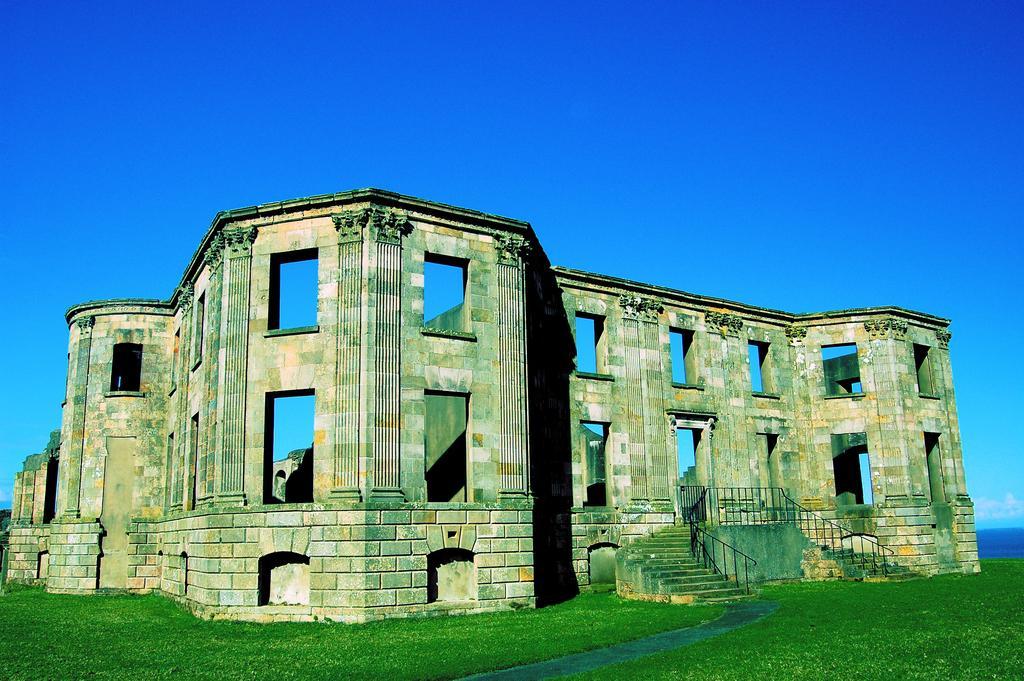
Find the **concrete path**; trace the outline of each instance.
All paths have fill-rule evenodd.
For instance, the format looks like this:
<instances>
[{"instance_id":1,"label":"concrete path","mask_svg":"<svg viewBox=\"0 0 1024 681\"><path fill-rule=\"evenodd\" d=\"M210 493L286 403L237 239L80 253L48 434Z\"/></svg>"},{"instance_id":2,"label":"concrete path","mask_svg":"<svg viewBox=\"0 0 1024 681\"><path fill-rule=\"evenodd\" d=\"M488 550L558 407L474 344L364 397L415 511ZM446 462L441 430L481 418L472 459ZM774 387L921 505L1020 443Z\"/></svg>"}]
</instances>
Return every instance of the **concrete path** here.
<instances>
[{"instance_id":1,"label":"concrete path","mask_svg":"<svg viewBox=\"0 0 1024 681\"><path fill-rule=\"evenodd\" d=\"M571 655L542 662L467 677L462 681L531 681L587 672L608 665L629 661L652 654L668 651L713 637L752 623L769 615L777 608L778 603L763 601L746 601L727 605L725 613L717 619L692 627L665 632L605 648Z\"/></svg>"}]
</instances>

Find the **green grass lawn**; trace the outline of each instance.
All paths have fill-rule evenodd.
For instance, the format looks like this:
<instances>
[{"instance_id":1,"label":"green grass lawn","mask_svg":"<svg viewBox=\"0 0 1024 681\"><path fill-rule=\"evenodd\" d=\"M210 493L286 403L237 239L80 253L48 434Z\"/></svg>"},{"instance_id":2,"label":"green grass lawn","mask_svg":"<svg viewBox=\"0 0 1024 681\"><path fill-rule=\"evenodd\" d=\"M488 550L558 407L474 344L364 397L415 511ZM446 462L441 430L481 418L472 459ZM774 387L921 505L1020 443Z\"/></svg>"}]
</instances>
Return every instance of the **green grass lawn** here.
<instances>
[{"instance_id":1,"label":"green grass lawn","mask_svg":"<svg viewBox=\"0 0 1024 681\"><path fill-rule=\"evenodd\" d=\"M34 589L18 589L0 599L0 679L69 678L275 678L448 678L555 657L714 619L722 608L677 606L621 601L611 593L584 594L569 602L544 609L499 614L388 621L363 625L315 624L259 625L198 620L160 596L57 596ZM756 678L871 679L1024 678L1024 560L989 560L979 576L948 576L898 583L805 583L765 587L763 597L780 602L780 609L764 621L682 649L599 670L593 678Z\"/></svg>"},{"instance_id":2,"label":"green grass lawn","mask_svg":"<svg viewBox=\"0 0 1024 681\"><path fill-rule=\"evenodd\" d=\"M541 609L505 613L394 620L358 625L311 623L283 623L268 625L200 621L161 596L72 596L47 594L40 589L21 588L0 598L0 679L130 678L135 679L340 679L451 678L561 656L714 619L722 612L721 606L685 607L619 600L613 593L588 593L562 604Z\"/></svg>"},{"instance_id":3,"label":"green grass lawn","mask_svg":"<svg viewBox=\"0 0 1024 681\"><path fill-rule=\"evenodd\" d=\"M765 587L762 597L780 602L779 611L760 623L685 648L598 670L581 678L600 679L655 678L747 679L752 678L796 679L1024 679L1024 560L985 560L980 576L946 576L900 583L808 583Z\"/></svg>"}]
</instances>

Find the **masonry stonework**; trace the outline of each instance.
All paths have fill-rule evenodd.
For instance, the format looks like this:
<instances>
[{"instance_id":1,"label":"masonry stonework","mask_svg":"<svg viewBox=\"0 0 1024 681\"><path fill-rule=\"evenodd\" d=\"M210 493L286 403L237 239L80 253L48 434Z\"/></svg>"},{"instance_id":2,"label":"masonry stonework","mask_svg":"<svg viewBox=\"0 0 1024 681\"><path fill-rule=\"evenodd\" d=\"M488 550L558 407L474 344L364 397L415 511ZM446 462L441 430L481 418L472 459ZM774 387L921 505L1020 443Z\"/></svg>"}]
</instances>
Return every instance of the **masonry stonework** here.
<instances>
[{"instance_id":1,"label":"masonry stonework","mask_svg":"<svg viewBox=\"0 0 1024 681\"><path fill-rule=\"evenodd\" d=\"M496 610L555 601L608 576L608 553L685 519L680 485L780 489L806 507L888 548L903 566L921 574L978 571L973 509L965 484L950 362L948 320L895 307L793 314L550 265L529 224L377 190L359 190L218 213L169 300L125 299L84 303L70 308L68 381L61 428L16 477L11 526L4 553L9 581L44 584L50 592L85 593L106 589L165 593L204 617L262 620L326 618L353 621L428 613ZM279 503L271 477L298 475L304 451L287 466L269 457L268 399L296 393L314 396L310 500ZM315 326L276 328L274 262L297 252L312 254L317 267ZM456 498L430 498L432 395L465 397L465 423L454 438L444 457L463 485ZM432 320L424 319L425 262L457 263L465 272L462 306ZM597 370L584 370L577 355L576 317L600 320ZM141 346L139 385L116 386L115 345ZM843 376L821 349L846 344L855 347L857 376ZM687 380L673 382L672 333L688 333ZM680 469L676 446L681 427L698 434L692 468ZM859 452L868 457L861 489L846 489L851 474L841 463ZM763 351L760 389L752 388L751 342Z\"/></svg>"}]
</instances>

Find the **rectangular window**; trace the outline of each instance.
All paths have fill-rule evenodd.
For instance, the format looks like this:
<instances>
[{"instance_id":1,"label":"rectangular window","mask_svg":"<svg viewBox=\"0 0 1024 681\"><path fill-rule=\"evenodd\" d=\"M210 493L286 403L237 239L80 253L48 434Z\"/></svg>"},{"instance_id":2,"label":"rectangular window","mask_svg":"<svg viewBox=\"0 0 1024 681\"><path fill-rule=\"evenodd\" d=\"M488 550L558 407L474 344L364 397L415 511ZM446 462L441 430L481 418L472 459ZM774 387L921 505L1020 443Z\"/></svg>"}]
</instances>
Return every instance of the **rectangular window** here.
<instances>
[{"instance_id":1,"label":"rectangular window","mask_svg":"<svg viewBox=\"0 0 1024 681\"><path fill-rule=\"evenodd\" d=\"M199 458L199 443L200 431L199 414L195 413L191 418L189 471L187 473L190 482L189 486L190 494L188 499L186 499L186 510L194 509L197 497L198 464Z\"/></svg>"},{"instance_id":2,"label":"rectangular window","mask_svg":"<svg viewBox=\"0 0 1024 681\"><path fill-rule=\"evenodd\" d=\"M936 396L935 383L932 365L931 348L925 345L913 344L915 365L919 394L929 396Z\"/></svg>"},{"instance_id":3,"label":"rectangular window","mask_svg":"<svg viewBox=\"0 0 1024 681\"><path fill-rule=\"evenodd\" d=\"M110 391L125 391L136 392L140 391L142 359L142 345L131 343L118 343L113 346L112 365Z\"/></svg>"},{"instance_id":4,"label":"rectangular window","mask_svg":"<svg viewBox=\"0 0 1024 681\"><path fill-rule=\"evenodd\" d=\"M43 523L50 523L56 514L56 504L58 488L59 468L59 458L53 457L48 459L46 467L46 473L44 493L44 498Z\"/></svg>"},{"instance_id":5,"label":"rectangular window","mask_svg":"<svg viewBox=\"0 0 1024 681\"><path fill-rule=\"evenodd\" d=\"M932 503L945 503L946 497L944 488L941 457L941 450L939 444L940 434L924 432L924 444L926 455L926 466L928 475L930 496Z\"/></svg>"},{"instance_id":6,"label":"rectangular window","mask_svg":"<svg viewBox=\"0 0 1024 681\"><path fill-rule=\"evenodd\" d=\"M673 329L669 331L672 374L672 382L681 385L692 385L698 382L693 346L694 332L690 330L677 330Z\"/></svg>"},{"instance_id":7,"label":"rectangular window","mask_svg":"<svg viewBox=\"0 0 1024 681\"><path fill-rule=\"evenodd\" d=\"M205 292L197 298L193 315L192 353L193 361L193 369L201 363L203 355L205 338Z\"/></svg>"},{"instance_id":8,"label":"rectangular window","mask_svg":"<svg viewBox=\"0 0 1024 681\"><path fill-rule=\"evenodd\" d=\"M583 373L606 374L605 355L605 326L603 317L577 312L575 326L576 336L576 370Z\"/></svg>"},{"instance_id":9,"label":"rectangular window","mask_svg":"<svg viewBox=\"0 0 1024 681\"><path fill-rule=\"evenodd\" d=\"M425 400L424 442L425 472L428 502L457 502L468 501L469 476L468 465L467 437L469 406L469 395L463 394L427 391L424 396Z\"/></svg>"},{"instance_id":10,"label":"rectangular window","mask_svg":"<svg viewBox=\"0 0 1024 681\"><path fill-rule=\"evenodd\" d=\"M426 254L424 266L424 292L423 325L427 328L468 333L470 329L466 297L466 289L468 274L468 261L431 254Z\"/></svg>"},{"instance_id":11,"label":"rectangular window","mask_svg":"<svg viewBox=\"0 0 1024 681\"><path fill-rule=\"evenodd\" d=\"M867 447L867 441L865 433L832 434L833 466L837 505L873 504L870 463Z\"/></svg>"},{"instance_id":12,"label":"rectangular window","mask_svg":"<svg viewBox=\"0 0 1024 681\"><path fill-rule=\"evenodd\" d=\"M268 330L305 328L317 326L318 280L318 252L315 248L271 254Z\"/></svg>"},{"instance_id":13,"label":"rectangular window","mask_svg":"<svg viewBox=\"0 0 1024 681\"><path fill-rule=\"evenodd\" d=\"M174 332L173 340L171 362L171 388L173 389L177 384L178 367L180 359L180 346L181 330L180 327Z\"/></svg>"},{"instance_id":14,"label":"rectangular window","mask_svg":"<svg viewBox=\"0 0 1024 681\"><path fill-rule=\"evenodd\" d=\"M759 393L774 393L773 373L770 360L770 344L766 342L748 341L748 352L752 392Z\"/></svg>"},{"instance_id":15,"label":"rectangular window","mask_svg":"<svg viewBox=\"0 0 1024 681\"><path fill-rule=\"evenodd\" d=\"M265 440L264 468L264 503L307 503L313 501L315 393L310 390L270 393L266 394L264 430Z\"/></svg>"},{"instance_id":16,"label":"rectangular window","mask_svg":"<svg viewBox=\"0 0 1024 681\"><path fill-rule=\"evenodd\" d=\"M681 486L698 486L697 465L697 452L701 439L702 430L694 428L682 427L676 427L677 456L678 472Z\"/></svg>"},{"instance_id":17,"label":"rectangular window","mask_svg":"<svg viewBox=\"0 0 1024 681\"><path fill-rule=\"evenodd\" d=\"M584 443L583 464L584 485L585 491L584 506L598 506L603 507L608 505L607 482L607 449L608 423L581 422L581 431Z\"/></svg>"},{"instance_id":18,"label":"rectangular window","mask_svg":"<svg viewBox=\"0 0 1024 681\"><path fill-rule=\"evenodd\" d=\"M167 487L165 491L165 507L170 509L174 494L173 492L175 484L175 470L177 467L175 463L174 433L169 433L167 441L167 447L165 469L167 476Z\"/></svg>"},{"instance_id":19,"label":"rectangular window","mask_svg":"<svg viewBox=\"0 0 1024 681\"><path fill-rule=\"evenodd\" d=\"M761 433L757 435L762 442L764 454L764 459L767 468L768 486L771 488L784 488L780 462L776 451L778 439L778 434L768 433Z\"/></svg>"},{"instance_id":20,"label":"rectangular window","mask_svg":"<svg viewBox=\"0 0 1024 681\"><path fill-rule=\"evenodd\" d=\"M856 344L841 344L821 347L822 354L824 375L826 387L826 395L834 396L863 393L862 389Z\"/></svg>"}]
</instances>

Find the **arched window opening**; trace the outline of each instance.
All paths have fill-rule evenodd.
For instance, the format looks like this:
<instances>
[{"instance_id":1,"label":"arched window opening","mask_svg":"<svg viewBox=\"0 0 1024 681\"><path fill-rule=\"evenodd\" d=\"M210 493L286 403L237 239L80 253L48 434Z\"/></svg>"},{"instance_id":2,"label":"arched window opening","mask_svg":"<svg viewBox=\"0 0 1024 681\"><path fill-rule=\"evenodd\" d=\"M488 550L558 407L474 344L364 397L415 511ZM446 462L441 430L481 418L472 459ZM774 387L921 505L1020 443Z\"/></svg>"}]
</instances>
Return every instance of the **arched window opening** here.
<instances>
[{"instance_id":1,"label":"arched window opening","mask_svg":"<svg viewBox=\"0 0 1024 681\"><path fill-rule=\"evenodd\" d=\"M599 543L588 548L590 585L616 584L616 554L618 546L611 543Z\"/></svg>"},{"instance_id":2,"label":"arched window opening","mask_svg":"<svg viewBox=\"0 0 1024 681\"><path fill-rule=\"evenodd\" d=\"M259 561L259 584L258 605L309 605L309 556L290 552L275 552L261 557Z\"/></svg>"},{"instance_id":3,"label":"arched window opening","mask_svg":"<svg viewBox=\"0 0 1024 681\"><path fill-rule=\"evenodd\" d=\"M181 595L186 597L188 596L189 576L188 555L184 551L180 555L181 584L182 582Z\"/></svg>"},{"instance_id":4,"label":"arched window opening","mask_svg":"<svg viewBox=\"0 0 1024 681\"><path fill-rule=\"evenodd\" d=\"M452 602L477 600L477 579L473 552L461 549L452 548L437 551L428 555L428 602Z\"/></svg>"},{"instance_id":5,"label":"arched window opening","mask_svg":"<svg viewBox=\"0 0 1024 681\"><path fill-rule=\"evenodd\" d=\"M38 554L37 561L36 579L46 580L48 576L49 552L48 551L42 551Z\"/></svg>"}]
</instances>

